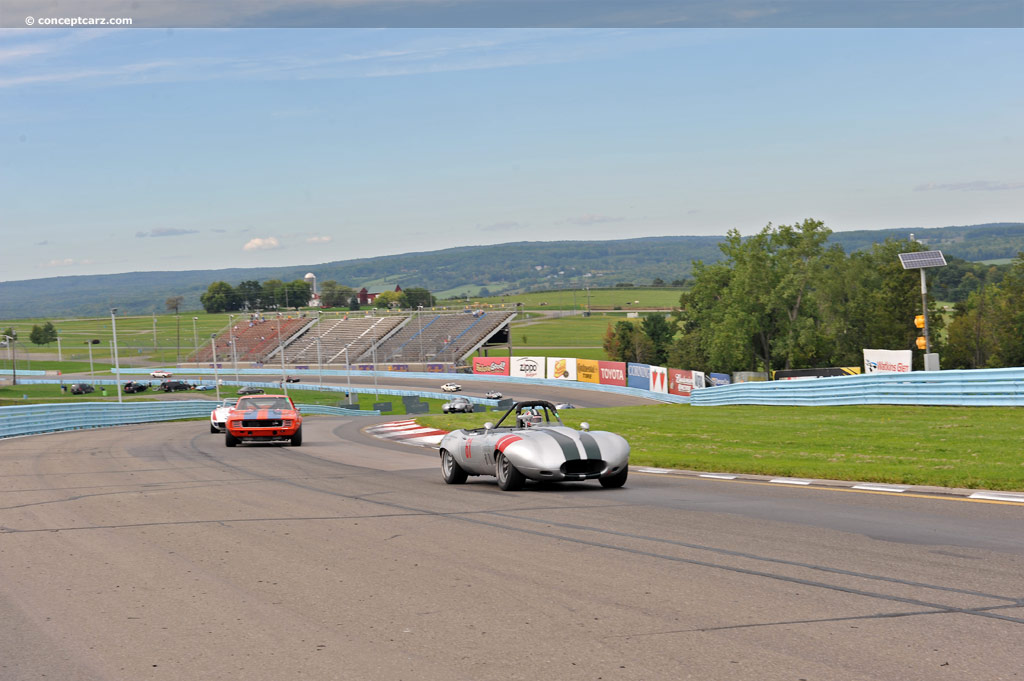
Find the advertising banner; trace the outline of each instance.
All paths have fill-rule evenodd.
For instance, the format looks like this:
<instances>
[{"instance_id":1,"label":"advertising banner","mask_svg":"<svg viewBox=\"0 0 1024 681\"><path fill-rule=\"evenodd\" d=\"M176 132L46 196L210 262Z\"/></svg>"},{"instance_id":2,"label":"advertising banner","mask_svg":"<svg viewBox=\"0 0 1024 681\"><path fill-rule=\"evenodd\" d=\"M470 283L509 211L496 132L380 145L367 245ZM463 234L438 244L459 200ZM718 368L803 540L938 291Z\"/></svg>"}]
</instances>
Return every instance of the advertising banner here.
<instances>
[{"instance_id":1,"label":"advertising banner","mask_svg":"<svg viewBox=\"0 0 1024 681\"><path fill-rule=\"evenodd\" d=\"M863 349L865 373L906 373L911 371L912 361L912 350L900 350L896 351L873 349Z\"/></svg>"},{"instance_id":2,"label":"advertising banner","mask_svg":"<svg viewBox=\"0 0 1024 681\"><path fill-rule=\"evenodd\" d=\"M576 381L577 362L576 358L565 358L547 357L547 377L557 379L569 380Z\"/></svg>"},{"instance_id":3,"label":"advertising banner","mask_svg":"<svg viewBox=\"0 0 1024 681\"><path fill-rule=\"evenodd\" d=\"M577 380L581 382L595 383L600 383L599 361L595 360L577 359Z\"/></svg>"},{"instance_id":4,"label":"advertising banner","mask_svg":"<svg viewBox=\"0 0 1024 681\"><path fill-rule=\"evenodd\" d=\"M544 358L517 356L510 358L510 375L515 377L536 378L545 378L545 363Z\"/></svg>"},{"instance_id":5,"label":"advertising banner","mask_svg":"<svg viewBox=\"0 0 1024 681\"><path fill-rule=\"evenodd\" d=\"M599 361L599 383L606 385L627 386L626 363L622 362L608 361Z\"/></svg>"},{"instance_id":6,"label":"advertising banner","mask_svg":"<svg viewBox=\"0 0 1024 681\"><path fill-rule=\"evenodd\" d=\"M509 376L510 367L509 357L473 357L473 372L476 374L501 375Z\"/></svg>"},{"instance_id":7,"label":"advertising banner","mask_svg":"<svg viewBox=\"0 0 1024 681\"><path fill-rule=\"evenodd\" d=\"M711 387L726 385L731 385L730 374L716 373L713 372L708 375L710 380L709 382Z\"/></svg>"},{"instance_id":8,"label":"advertising banner","mask_svg":"<svg viewBox=\"0 0 1024 681\"><path fill-rule=\"evenodd\" d=\"M669 393L674 395L689 396L693 388L693 372L689 370L670 369L668 370L669 378Z\"/></svg>"},{"instance_id":9,"label":"advertising banner","mask_svg":"<svg viewBox=\"0 0 1024 681\"><path fill-rule=\"evenodd\" d=\"M702 389L707 387L707 382L705 373L701 371L692 370L693 379L693 383L694 389Z\"/></svg>"},{"instance_id":10,"label":"advertising banner","mask_svg":"<svg viewBox=\"0 0 1024 681\"><path fill-rule=\"evenodd\" d=\"M790 370L778 370L773 372L773 380L791 380L821 378L851 375L857 375L861 373L860 367L829 367L825 368L800 369Z\"/></svg>"},{"instance_id":11,"label":"advertising banner","mask_svg":"<svg viewBox=\"0 0 1024 681\"><path fill-rule=\"evenodd\" d=\"M399 372L409 372L409 364L390 364L386 367L388 371Z\"/></svg>"},{"instance_id":12,"label":"advertising banner","mask_svg":"<svg viewBox=\"0 0 1024 681\"><path fill-rule=\"evenodd\" d=\"M374 364L358 364L356 365L352 365L352 369L356 370L365 371L374 371Z\"/></svg>"},{"instance_id":13,"label":"advertising banner","mask_svg":"<svg viewBox=\"0 0 1024 681\"><path fill-rule=\"evenodd\" d=\"M646 364L627 363L627 386L646 390L650 390L650 365Z\"/></svg>"},{"instance_id":14,"label":"advertising banner","mask_svg":"<svg viewBox=\"0 0 1024 681\"><path fill-rule=\"evenodd\" d=\"M445 364L441 363L428 363L426 366L426 372L435 373L445 373Z\"/></svg>"},{"instance_id":15,"label":"advertising banner","mask_svg":"<svg viewBox=\"0 0 1024 681\"><path fill-rule=\"evenodd\" d=\"M668 373L666 368L657 366L650 366L650 390L654 392L664 393L668 393Z\"/></svg>"}]
</instances>

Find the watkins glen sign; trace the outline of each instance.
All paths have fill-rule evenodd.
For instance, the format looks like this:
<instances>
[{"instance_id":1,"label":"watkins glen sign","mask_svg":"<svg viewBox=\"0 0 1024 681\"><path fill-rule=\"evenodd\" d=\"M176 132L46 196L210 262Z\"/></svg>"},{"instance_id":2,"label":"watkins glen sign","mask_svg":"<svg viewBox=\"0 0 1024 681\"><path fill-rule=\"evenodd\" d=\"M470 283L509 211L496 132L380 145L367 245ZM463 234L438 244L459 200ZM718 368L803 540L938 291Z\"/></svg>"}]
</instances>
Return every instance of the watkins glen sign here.
<instances>
[{"instance_id":1,"label":"watkins glen sign","mask_svg":"<svg viewBox=\"0 0 1024 681\"><path fill-rule=\"evenodd\" d=\"M510 371L510 362L508 358L504 357L473 357L473 372L476 374L501 375L509 375Z\"/></svg>"}]
</instances>

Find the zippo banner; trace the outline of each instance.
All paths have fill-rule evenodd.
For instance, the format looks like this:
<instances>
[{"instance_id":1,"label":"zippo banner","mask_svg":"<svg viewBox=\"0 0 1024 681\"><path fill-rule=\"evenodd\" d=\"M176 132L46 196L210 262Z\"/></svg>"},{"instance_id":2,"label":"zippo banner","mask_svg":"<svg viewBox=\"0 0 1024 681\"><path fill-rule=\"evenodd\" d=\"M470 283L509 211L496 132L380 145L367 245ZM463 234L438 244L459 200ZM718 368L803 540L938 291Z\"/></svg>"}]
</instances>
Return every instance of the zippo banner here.
<instances>
[{"instance_id":1,"label":"zippo banner","mask_svg":"<svg viewBox=\"0 0 1024 681\"><path fill-rule=\"evenodd\" d=\"M667 369L663 367L651 366L650 369L650 390L654 392L664 393L668 393L668 376Z\"/></svg>"},{"instance_id":2,"label":"zippo banner","mask_svg":"<svg viewBox=\"0 0 1024 681\"><path fill-rule=\"evenodd\" d=\"M645 364L627 363L627 386L645 390L650 390L650 365Z\"/></svg>"},{"instance_id":3,"label":"zippo banner","mask_svg":"<svg viewBox=\"0 0 1024 681\"><path fill-rule=\"evenodd\" d=\"M547 357L547 374L549 378L568 380L575 381L576 379L577 362L576 358L563 358Z\"/></svg>"},{"instance_id":4,"label":"zippo banner","mask_svg":"<svg viewBox=\"0 0 1024 681\"><path fill-rule=\"evenodd\" d=\"M599 361L599 382L604 385L627 386L626 363L622 362L608 361Z\"/></svg>"},{"instance_id":5,"label":"zippo banner","mask_svg":"<svg viewBox=\"0 0 1024 681\"><path fill-rule=\"evenodd\" d=\"M510 363L508 358L502 357L473 357L473 372L476 374L501 375L508 376L510 371Z\"/></svg>"},{"instance_id":6,"label":"zippo banner","mask_svg":"<svg viewBox=\"0 0 1024 681\"><path fill-rule=\"evenodd\" d=\"M598 360L577 359L577 381L591 383L600 383L599 364Z\"/></svg>"},{"instance_id":7,"label":"zippo banner","mask_svg":"<svg viewBox=\"0 0 1024 681\"><path fill-rule=\"evenodd\" d=\"M545 363L544 358L517 356L510 358L510 376L516 377L533 378L545 378Z\"/></svg>"}]
</instances>

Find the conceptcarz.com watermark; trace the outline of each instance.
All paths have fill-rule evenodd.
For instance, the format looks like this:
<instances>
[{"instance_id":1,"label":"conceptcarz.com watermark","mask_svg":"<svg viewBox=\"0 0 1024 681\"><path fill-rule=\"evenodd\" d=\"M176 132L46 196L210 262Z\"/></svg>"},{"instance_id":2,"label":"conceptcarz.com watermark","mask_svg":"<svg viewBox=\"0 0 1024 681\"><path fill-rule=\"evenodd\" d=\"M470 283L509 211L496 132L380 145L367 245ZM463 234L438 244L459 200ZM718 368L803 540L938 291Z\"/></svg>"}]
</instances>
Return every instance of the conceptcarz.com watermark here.
<instances>
[{"instance_id":1,"label":"conceptcarz.com watermark","mask_svg":"<svg viewBox=\"0 0 1024 681\"><path fill-rule=\"evenodd\" d=\"M44 17L36 18L28 15L25 19L26 26L50 26L65 27L88 26L129 26L133 24L132 17Z\"/></svg>"}]
</instances>

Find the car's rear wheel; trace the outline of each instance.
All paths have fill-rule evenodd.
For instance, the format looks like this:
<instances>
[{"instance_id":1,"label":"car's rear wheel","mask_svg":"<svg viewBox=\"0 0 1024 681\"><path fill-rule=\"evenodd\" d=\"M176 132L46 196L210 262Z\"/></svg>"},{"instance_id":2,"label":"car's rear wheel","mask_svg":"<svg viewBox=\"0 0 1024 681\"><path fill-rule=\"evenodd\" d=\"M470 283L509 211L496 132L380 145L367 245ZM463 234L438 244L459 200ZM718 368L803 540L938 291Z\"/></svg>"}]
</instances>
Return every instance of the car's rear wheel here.
<instances>
[{"instance_id":1,"label":"car's rear wheel","mask_svg":"<svg viewBox=\"0 0 1024 681\"><path fill-rule=\"evenodd\" d=\"M236 437L231 434L231 433L226 431L225 436L225 445L228 447L234 447L241 441Z\"/></svg>"},{"instance_id":2,"label":"car's rear wheel","mask_svg":"<svg viewBox=\"0 0 1024 681\"><path fill-rule=\"evenodd\" d=\"M302 442L302 427L300 426L297 430L295 434L291 438L291 446L301 446Z\"/></svg>"},{"instance_id":3,"label":"car's rear wheel","mask_svg":"<svg viewBox=\"0 0 1024 681\"><path fill-rule=\"evenodd\" d=\"M623 470L614 475L599 479L600 484L605 488L621 488L625 483L628 476L628 465Z\"/></svg>"},{"instance_id":4,"label":"car's rear wheel","mask_svg":"<svg viewBox=\"0 0 1024 681\"><path fill-rule=\"evenodd\" d=\"M515 468L503 453L498 453L496 461L496 473L499 487L505 491L515 491L520 489L524 486L525 480L525 476Z\"/></svg>"},{"instance_id":5,"label":"car's rear wheel","mask_svg":"<svg viewBox=\"0 0 1024 681\"><path fill-rule=\"evenodd\" d=\"M468 474L456 461L453 454L446 450L442 450L441 455L441 464L443 479L448 484L462 484L468 479Z\"/></svg>"}]
</instances>

